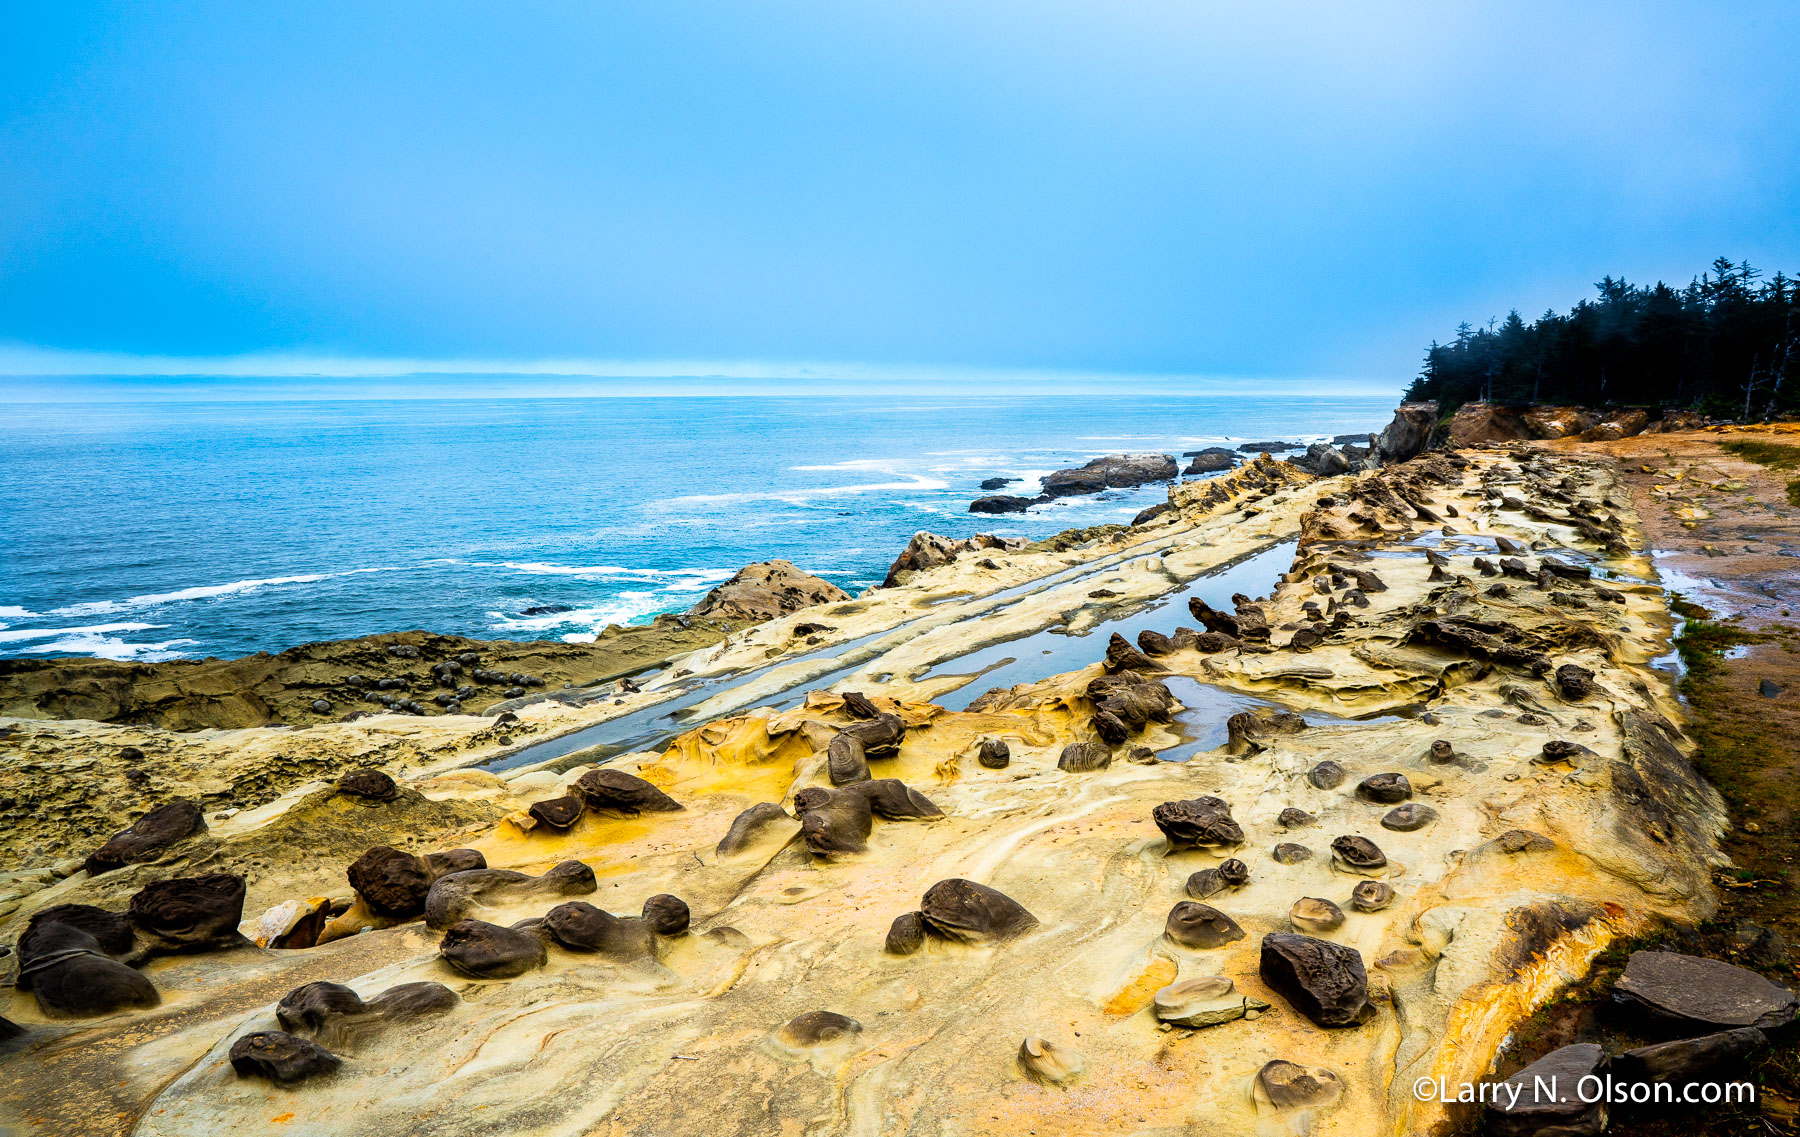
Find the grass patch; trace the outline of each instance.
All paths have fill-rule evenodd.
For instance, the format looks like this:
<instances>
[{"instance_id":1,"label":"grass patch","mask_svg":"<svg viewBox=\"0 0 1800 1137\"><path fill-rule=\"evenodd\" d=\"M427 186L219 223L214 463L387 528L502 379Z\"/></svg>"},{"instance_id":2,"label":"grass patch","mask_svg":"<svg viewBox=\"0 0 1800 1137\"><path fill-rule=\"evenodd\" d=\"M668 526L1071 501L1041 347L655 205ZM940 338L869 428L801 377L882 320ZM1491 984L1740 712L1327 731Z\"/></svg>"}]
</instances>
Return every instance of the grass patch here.
<instances>
[{"instance_id":1,"label":"grass patch","mask_svg":"<svg viewBox=\"0 0 1800 1137\"><path fill-rule=\"evenodd\" d=\"M1729 440L1720 443L1721 448L1746 460L1779 471L1800 470L1800 446L1748 440ZM1800 507L1800 476L1787 482L1786 493L1789 504Z\"/></svg>"}]
</instances>

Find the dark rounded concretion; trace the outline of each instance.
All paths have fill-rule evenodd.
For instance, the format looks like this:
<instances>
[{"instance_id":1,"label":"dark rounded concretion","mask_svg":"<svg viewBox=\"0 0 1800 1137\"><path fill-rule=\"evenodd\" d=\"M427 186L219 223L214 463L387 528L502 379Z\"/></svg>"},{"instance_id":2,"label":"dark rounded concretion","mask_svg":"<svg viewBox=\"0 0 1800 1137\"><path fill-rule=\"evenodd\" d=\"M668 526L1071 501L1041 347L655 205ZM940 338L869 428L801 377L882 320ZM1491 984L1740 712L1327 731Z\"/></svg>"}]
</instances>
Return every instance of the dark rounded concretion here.
<instances>
[{"instance_id":1,"label":"dark rounded concretion","mask_svg":"<svg viewBox=\"0 0 1800 1137\"><path fill-rule=\"evenodd\" d=\"M428 1014L437 1014L449 1011L460 1001L457 995L446 986L435 981L417 981L397 985L367 1000L364 1005L366 1012L390 1020L400 1021Z\"/></svg>"},{"instance_id":2,"label":"dark rounded concretion","mask_svg":"<svg viewBox=\"0 0 1800 1137\"><path fill-rule=\"evenodd\" d=\"M871 833L873 812L870 799L853 786L840 789L808 787L795 794L795 808L800 817L802 837L811 856L826 858L865 851Z\"/></svg>"},{"instance_id":3,"label":"dark rounded concretion","mask_svg":"<svg viewBox=\"0 0 1800 1137\"><path fill-rule=\"evenodd\" d=\"M657 894L647 899L642 908L642 919L656 934L664 936L678 936L688 931L691 919L690 907L681 899L671 894Z\"/></svg>"},{"instance_id":4,"label":"dark rounded concretion","mask_svg":"<svg viewBox=\"0 0 1800 1137\"><path fill-rule=\"evenodd\" d=\"M582 800L572 794L556 798L543 800L532 804L526 812L536 821L557 830L566 830L573 826L580 817L583 811Z\"/></svg>"},{"instance_id":5,"label":"dark rounded concretion","mask_svg":"<svg viewBox=\"0 0 1800 1137\"><path fill-rule=\"evenodd\" d=\"M793 819L777 803L763 802L754 805L740 813L733 821L726 835L721 839L716 848L717 854L721 856L731 855L747 849L759 840L762 833L771 825L791 823Z\"/></svg>"},{"instance_id":6,"label":"dark rounded concretion","mask_svg":"<svg viewBox=\"0 0 1800 1137\"><path fill-rule=\"evenodd\" d=\"M583 901L572 901L557 906L543 917L540 926L559 945L570 950L584 952L599 952L620 957L641 958L650 956L654 949L649 928L643 921L622 919Z\"/></svg>"},{"instance_id":7,"label":"dark rounded concretion","mask_svg":"<svg viewBox=\"0 0 1800 1137\"><path fill-rule=\"evenodd\" d=\"M1315 816L1304 810L1294 807L1286 807L1280 813L1277 819L1278 823L1286 829L1306 827L1316 824L1317 820Z\"/></svg>"},{"instance_id":8,"label":"dark rounded concretion","mask_svg":"<svg viewBox=\"0 0 1800 1137\"><path fill-rule=\"evenodd\" d=\"M1090 723L1094 731L1107 746L1116 746L1125 742L1130 737L1130 729L1123 721L1110 711L1102 710L1091 716Z\"/></svg>"},{"instance_id":9,"label":"dark rounded concretion","mask_svg":"<svg viewBox=\"0 0 1800 1137\"><path fill-rule=\"evenodd\" d=\"M488 868L483 854L476 849L459 848L425 854L423 860L430 876L434 879L453 873Z\"/></svg>"},{"instance_id":10,"label":"dark rounded concretion","mask_svg":"<svg viewBox=\"0 0 1800 1137\"><path fill-rule=\"evenodd\" d=\"M393 778L378 769L362 768L350 771L340 777L336 783L337 792L359 798L382 802L392 801L398 795L398 788Z\"/></svg>"},{"instance_id":11,"label":"dark rounded concretion","mask_svg":"<svg viewBox=\"0 0 1800 1137\"><path fill-rule=\"evenodd\" d=\"M557 863L539 877L535 883L539 888L553 893L566 895L592 893L598 885L592 868L580 860L572 859Z\"/></svg>"},{"instance_id":12,"label":"dark rounded concretion","mask_svg":"<svg viewBox=\"0 0 1800 1137\"><path fill-rule=\"evenodd\" d=\"M1006 939L1023 933L1038 924L1037 919L1015 900L990 887L959 878L951 878L935 884L923 895L920 912L929 931L944 938L965 943L978 943Z\"/></svg>"},{"instance_id":13,"label":"dark rounded concretion","mask_svg":"<svg viewBox=\"0 0 1800 1137\"><path fill-rule=\"evenodd\" d=\"M1383 804L1393 804L1404 801L1412 796L1412 789L1409 781L1403 774L1390 772L1373 775L1359 783L1356 790L1358 796L1368 801Z\"/></svg>"},{"instance_id":14,"label":"dark rounded concretion","mask_svg":"<svg viewBox=\"0 0 1800 1137\"><path fill-rule=\"evenodd\" d=\"M335 982L318 981L296 988L281 999L276 1008L277 1019L286 1031L316 1034L335 1018L365 1014L365 1003L351 988Z\"/></svg>"},{"instance_id":15,"label":"dark rounded concretion","mask_svg":"<svg viewBox=\"0 0 1800 1137\"><path fill-rule=\"evenodd\" d=\"M1297 843L1285 842L1276 845L1272 851L1272 858L1279 863L1286 865L1300 863L1312 858L1313 854L1312 849Z\"/></svg>"},{"instance_id":16,"label":"dark rounded concretion","mask_svg":"<svg viewBox=\"0 0 1800 1137\"><path fill-rule=\"evenodd\" d=\"M21 990L30 989L44 1014L54 1017L87 1017L108 1014L130 1007L154 1007L161 999L149 979L102 952L100 942L87 932L63 923L42 923L31 926L19 942L20 969L16 984Z\"/></svg>"},{"instance_id":17,"label":"dark rounded concretion","mask_svg":"<svg viewBox=\"0 0 1800 1137\"><path fill-rule=\"evenodd\" d=\"M1346 776L1343 767L1334 761L1325 760L1314 766L1308 773L1307 778L1314 787L1323 790L1333 789L1342 784Z\"/></svg>"},{"instance_id":18,"label":"dark rounded concretion","mask_svg":"<svg viewBox=\"0 0 1800 1137\"><path fill-rule=\"evenodd\" d=\"M648 781L620 770L602 768L585 772L573 785L572 792L583 799L589 808L633 815L642 812L673 812L685 808Z\"/></svg>"},{"instance_id":19,"label":"dark rounded concretion","mask_svg":"<svg viewBox=\"0 0 1800 1137\"><path fill-rule=\"evenodd\" d=\"M1187 895L1193 898L1202 900L1227 890L1233 886L1224 880L1217 868L1209 868L1192 873L1187 880L1184 889Z\"/></svg>"},{"instance_id":20,"label":"dark rounded concretion","mask_svg":"<svg viewBox=\"0 0 1800 1137\"><path fill-rule=\"evenodd\" d=\"M131 746L126 746L121 748L119 756L122 760L129 761L138 761L144 759L144 752L139 748Z\"/></svg>"},{"instance_id":21,"label":"dark rounded concretion","mask_svg":"<svg viewBox=\"0 0 1800 1137\"><path fill-rule=\"evenodd\" d=\"M422 913L432 876L420 858L388 846L377 846L368 850L349 866L346 875L351 886L372 912L395 919L409 919Z\"/></svg>"},{"instance_id":22,"label":"dark rounded concretion","mask_svg":"<svg viewBox=\"0 0 1800 1137\"><path fill-rule=\"evenodd\" d=\"M134 927L160 941L160 946L170 950L191 950L233 945L243 941L237 927L242 921L246 888L244 878L235 874L218 873L159 881L147 885L132 897L127 911Z\"/></svg>"},{"instance_id":23,"label":"dark rounded concretion","mask_svg":"<svg viewBox=\"0 0 1800 1137\"><path fill-rule=\"evenodd\" d=\"M92 876L131 864L154 859L170 846L192 834L206 829L200 807L192 801L178 798L155 808L109 840L84 861L83 868Z\"/></svg>"},{"instance_id":24,"label":"dark rounded concretion","mask_svg":"<svg viewBox=\"0 0 1800 1137\"><path fill-rule=\"evenodd\" d=\"M921 912L914 911L903 914L894 920L887 934L884 949L888 953L898 955L912 955L923 948L925 933L925 926Z\"/></svg>"},{"instance_id":25,"label":"dark rounded concretion","mask_svg":"<svg viewBox=\"0 0 1800 1137\"><path fill-rule=\"evenodd\" d=\"M803 817L809 811L822 807L830 802L835 791L826 787L810 786L798 790L794 796L795 814Z\"/></svg>"},{"instance_id":26,"label":"dark rounded concretion","mask_svg":"<svg viewBox=\"0 0 1800 1137\"><path fill-rule=\"evenodd\" d=\"M1247 863L1237 858L1229 858L1216 867L1222 880L1232 887L1239 887L1249 883L1250 875Z\"/></svg>"},{"instance_id":27,"label":"dark rounded concretion","mask_svg":"<svg viewBox=\"0 0 1800 1137\"><path fill-rule=\"evenodd\" d=\"M1228 804L1221 798L1204 796L1196 799L1165 802L1153 807L1152 819L1168 840L1172 852L1198 848L1226 848L1240 846L1244 840L1243 831L1230 815Z\"/></svg>"},{"instance_id":28,"label":"dark rounded concretion","mask_svg":"<svg viewBox=\"0 0 1800 1137\"><path fill-rule=\"evenodd\" d=\"M452 924L439 944L445 961L458 971L475 978L486 979L511 978L543 965L548 957L542 940L533 932L507 928L477 920L465 919Z\"/></svg>"},{"instance_id":29,"label":"dark rounded concretion","mask_svg":"<svg viewBox=\"0 0 1800 1137\"><path fill-rule=\"evenodd\" d=\"M1220 947L1245 937L1244 931L1233 919L1211 906L1191 901L1180 901L1171 910L1165 923L1165 935L1173 942L1183 947L1193 949L1210 949Z\"/></svg>"},{"instance_id":30,"label":"dark rounded concretion","mask_svg":"<svg viewBox=\"0 0 1800 1137\"><path fill-rule=\"evenodd\" d=\"M834 786L848 785L868 780L871 775L862 738L858 732L847 729L840 731L830 739L827 749L827 771L829 779Z\"/></svg>"},{"instance_id":31,"label":"dark rounded concretion","mask_svg":"<svg viewBox=\"0 0 1800 1137\"><path fill-rule=\"evenodd\" d=\"M23 1037L28 1033L26 1028L0 1015L0 1046Z\"/></svg>"},{"instance_id":32,"label":"dark rounded concretion","mask_svg":"<svg viewBox=\"0 0 1800 1137\"><path fill-rule=\"evenodd\" d=\"M863 1030L862 1023L845 1015L823 1010L816 1010L804 1013L790 1020L780 1028L777 1034L780 1041L792 1047L809 1047L824 1044Z\"/></svg>"},{"instance_id":33,"label":"dark rounded concretion","mask_svg":"<svg viewBox=\"0 0 1800 1137\"><path fill-rule=\"evenodd\" d=\"M1351 947L1301 934L1273 933L1262 940L1259 973L1263 981L1319 1027L1344 1027L1364 1024L1377 1013L1368 998L1366 973L1360 953Z\"/></svg>"},{"instance_id":34,"label":"dark rounded concretion","mask_svg":"<svg viewBox=\"0 0 1800 1137\"><path fill-rule=\"evenodd\" d=\"M1385 867L1387 863L1386 855L1372 841L1356 835L1345 835L1334 839L1331 847L1336 858L1347 867L1360 871L1368 871Z\"/></svg>"},{"instance_id":35,"label":"dark rounded concretion","mask_svg":"<svg viewBox=\"0 0 1800 1137\"><path fill-rule=\"evenodd\" d=\"M1438 812L1430 806L1419 803L1408 803L1396 807L1381 818L1381 825L1387 829L1400 832L1411 832L1425 827L1438 818Z\"/></svg>"},{"instance_id":36,"label":"dark rounded concretion","mask_svg":"<svg viewBox=\"0 0 1800 1137\"><path fill-rule=\"evenodd\" d=\"M1375 912L1386 908L1394 901L1395 893L1391 886L1382 881L1366 880L1358 883L1352 890L1351 904L1354 909L1361 912Z\"/></svg>"},{"instance_id":37,"label":"dark rounded concretion","mask_svg":"<svg viewBox=\"0 0 1800 1137\"><path fill-rule=\"evenodd\" d=\"M1453 762L1456 758L1456 754L1452 746L1448 741L1439 739L1432 742L1429 752L1429 760L1438 764Z\"/></svg>"},{"instance_id":38,"label":"dark rounded concretion","mask_svg":"<svg viewBox=\"0 0 1800 1137\"><path fill-rule=\"evenodd\" d=\"M331 1073L341 1065L340 1059L312 1041L296 1037L283 1031L268 1031L249 1034L237 1040L230 1048L229 1059L238 1077L261 1077L280 1084L293 1084L318 1075Z\"/></svg>"},{"instance_id":39,"label":"dark rounded concretion","mask_svg":"<svg viewBox=\"0 0 1800 1137\"><path fill-rule=\"evenodd\" d=\"M853 718L860 720L868 720L877 718L882 712L866 697L858 692L844 692L841 697L843 701L844 710Z\"/></svg>"},{"instance_id":40,"label":"dark rounded concretion","mask_svg":"<svg viewBox=\"0 0 1800 1137\"><path fill-rule=\"evenodd\" d=\"M907 786L900 779L871 779L845 788L845 792L861 795L868 801L874 814L888 820L936 819L944 816L940 808L921 793Z\"/></svg>"},{"instance_id":41,"label":"dark rounded concretion","mask_svg":"<svg viewBox=\"0 0 1800 1137\"><path fill-rule=\"evenodd\" d=\"M1090 772L1106 768L1111 765L1112 757L1110 749L1101 742L1085 741L1070 744L1062 750L1058 763L1058 769L1068 772Z\"/></svg>"},{"instance_id":42,"label":"dark rounded concretion","mask_svg":"<svg viewBox=\"0 0 1800 1137\"><path fill-rule=\"evenodd\" d=\"M990 769L1006 769L1010 762L1010 748L1005 741L998 739L987 739L982 742L977 760L982 767Z\"/></svg>"},{"instance_id":43,"label":"dark rounded concretion","mask_svg":"<svg viewBox=\"0 0 1800 1137\"><path fill-rule=\"evenodd\" d=\"M108 955L125 956L132 951L134 936L129 920L122 914L83 904L60 904L38 911L32 915L26 932L18 942L17 948L22 962L28 958L34 929L43 925L60 924L78 929L93 937L101 951Z\"/></svg>"},{"instance_id":44,"label":"dark rounded concretion","mask_svg":"<svg viewBox=\"0 0 1800 1137\"><path fill-rule=\"evenodd\" d=\"M1168 656L1176 650L1170 637L1154 630L1146 629L1137 634L1138 647L1145 654L1152 657Z\"/></svg>"},{"instance_id":45,"label":"dark rounded concretion","mask_svg":"<svg viewBox=\"0 0 1800 1137\"><path fill-rule=\"evenodd\" d=\"M1579 760L1585 749L1579 744L1564 740L1551 740L1543 744L1541 754L1542 763L1561 763L1579 764Z\"/></svg>"}]
</instances>

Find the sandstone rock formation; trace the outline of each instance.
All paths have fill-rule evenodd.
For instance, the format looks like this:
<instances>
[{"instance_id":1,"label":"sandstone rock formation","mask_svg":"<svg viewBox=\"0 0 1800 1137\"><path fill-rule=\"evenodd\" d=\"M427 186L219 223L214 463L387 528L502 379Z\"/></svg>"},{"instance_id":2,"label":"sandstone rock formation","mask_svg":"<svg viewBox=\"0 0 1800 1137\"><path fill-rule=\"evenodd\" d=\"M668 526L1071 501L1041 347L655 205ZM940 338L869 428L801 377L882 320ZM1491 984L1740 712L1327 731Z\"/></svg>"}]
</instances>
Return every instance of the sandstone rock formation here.
<instances>
[{"instance_id":1,"label":"sandstone rock formation","mask_svg":"<svg viewBox=\"0 0 1800 1137\"><path fill-rule=\"evenodd\" d=\"M689 616L712 616L735 621L759 621L770 620L809 607L849 600L849 594L827 581L807 573L783 559L748 565L709 592L689 610Z\"/></svg>"}]
</instances>

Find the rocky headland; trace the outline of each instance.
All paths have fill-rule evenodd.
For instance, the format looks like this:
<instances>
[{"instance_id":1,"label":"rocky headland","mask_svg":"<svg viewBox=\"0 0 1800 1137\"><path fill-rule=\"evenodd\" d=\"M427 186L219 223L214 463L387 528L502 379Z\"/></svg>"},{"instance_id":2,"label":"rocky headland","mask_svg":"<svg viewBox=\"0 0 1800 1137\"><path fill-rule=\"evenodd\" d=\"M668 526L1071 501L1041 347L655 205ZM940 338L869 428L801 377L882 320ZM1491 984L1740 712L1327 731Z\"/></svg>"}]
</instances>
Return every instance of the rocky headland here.
<instances>
[{"instance_id":1,"label":"rocky headland","mask_svg":"<svg viewBox=\"0 0 1800 1137\"><path fill-rule=\"evenodd\" d=\"M1529 1068L1691 1071L1708 1059L1751 1063L1791 1027L1796 1000L1702 937L1629 956L1607 983L1660 1023L1626 1048L1532 1027L1616 953L1669 929L1704 928L1757 894L1758 971L1800 924L1755 874L1788 872L1792 751L1763 750L1776 772L1720 764L1727 738L1711 702L1682 701L1666 667L1679 631L1668 590L1694 591L1756 651L1730 660L1682 645L1726 691L1763 673L1757 713L1792 715L1790 565L1800 530L1778 473L1725 447L1800 443L1794 430L1623 431L1598 421L1550 439L1456 440L1433 408L1411 407L1367 446L1336 440L1344 471L1258 456L1206 480L1179 482L1139 521L1035 542L917 536L880 587L854 599L768 569L747 572L688 616L612 637L641 639L638 655L517 656L548 645L474 645L480 668L540 678L465 698L435 678L462 655L412 633L360 642L353 658L295 660L343 714L305 718L303 683L241 671L265 717L192 725L149 717L181 674L224 676L182 698L238 707L223 660L102 681L82 660L1 673L0 763L7 789L0 939L10 945L0 1124L54 1134L387 1133L1446 1133L1481 1121L1479 1107L1418 1099L1416 1081L1479 1082ZM349 666L367 680L403 677L458 704L421 713L350 699ZM1055 649L1067 669L1007 687L982 682L1004 654ZM1279 566L1229 601L1201 597L1209 580L1275 556ZM1574 1112L1495 1121L1509 1132L1599 1132Z\"/></svg>"}]
</instances>

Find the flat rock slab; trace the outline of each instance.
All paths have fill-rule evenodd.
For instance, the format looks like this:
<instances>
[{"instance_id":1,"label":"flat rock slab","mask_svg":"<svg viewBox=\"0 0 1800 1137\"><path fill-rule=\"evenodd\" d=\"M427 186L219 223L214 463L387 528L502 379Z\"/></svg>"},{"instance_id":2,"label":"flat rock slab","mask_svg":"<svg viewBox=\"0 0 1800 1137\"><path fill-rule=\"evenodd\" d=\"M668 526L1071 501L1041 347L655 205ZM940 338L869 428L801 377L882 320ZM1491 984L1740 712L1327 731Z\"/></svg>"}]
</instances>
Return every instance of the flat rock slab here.
<instances>
[{"instance_id":1,"label":"flat rock slab","mask_svg":"<svg viewBox=\"0 0 1800 1137\"><path fill-rule=\"evenodd\" d=\"M1605 1101L1583 1102L1578 1091L1581 1079L1599 1072L1606 1058L1599 1044L1579 1043L1557 1049L1500 1083L1510 1089L1495 1091L1499 1104L1488 1106L1485 1132L1495 1137L1533 1137L1553 1134L1557 1137L1583 1137L1604 1132L1608 1117Z\"/></svg>"},{"instance_id":2,"label":"flat rock slab","mask_svg":"<svg viewBox=\"0 0 1800 1137\"><path fill-rule=\"evenodd\" d=\"M1717 1028L1753 1026L1766 1029L1792 1022L1800 1003L1794 993L1767 980L1753 972L1718 960L1670 952L1641 951L1633 953L1615 988L1615 994L1659 1016Z\"/></svg>"}]
</instances>

